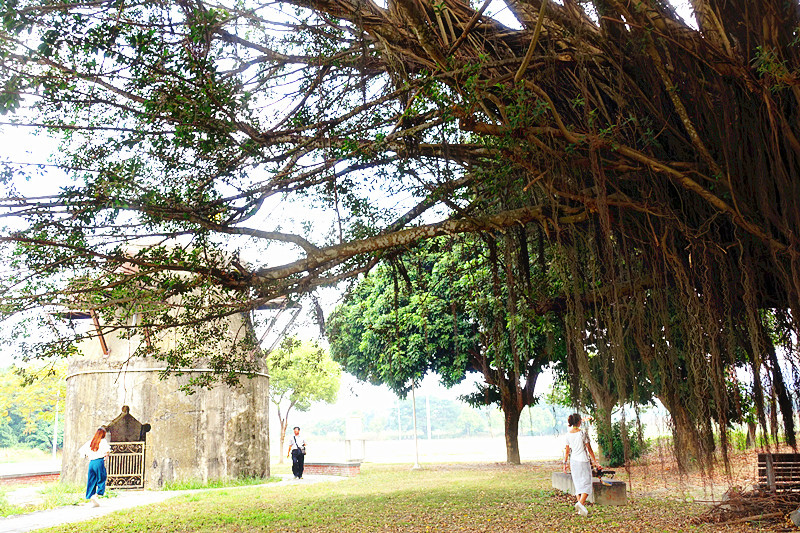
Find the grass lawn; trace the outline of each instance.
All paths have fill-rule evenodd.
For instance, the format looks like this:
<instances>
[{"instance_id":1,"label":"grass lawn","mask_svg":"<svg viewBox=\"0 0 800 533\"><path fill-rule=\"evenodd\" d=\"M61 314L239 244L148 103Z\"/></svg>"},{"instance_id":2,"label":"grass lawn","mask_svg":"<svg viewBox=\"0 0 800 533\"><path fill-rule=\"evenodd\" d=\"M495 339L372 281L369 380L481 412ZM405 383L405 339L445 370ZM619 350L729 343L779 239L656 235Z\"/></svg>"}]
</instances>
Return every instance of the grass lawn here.
<instances>
[{"instance_id":1,"label":"grass lawn","mask_svg":"<svg viewBox=\"0 0 800 533\"><path fill-rule=\"evenodd\" d=\"M515 467L498 464L478 465L472 464L427 466L421 470L410 470L408 466L366 464L358 477L334 483L300 484L276 487L225 489L179 496L161 504L118 512L89 522L52 528L48 532L180 532L189 531L212 532L298 531L315 532L407 531L416 532L484 531L495 533L523 531L755 531L749 526L739 524L726 529L716 525L692 525L690 518L706 510L701 504L638 498L621 507L591 506L588 519L577 516L569 498L550 489L551 465L531 464Z\"/></svg>"}]
</instances>

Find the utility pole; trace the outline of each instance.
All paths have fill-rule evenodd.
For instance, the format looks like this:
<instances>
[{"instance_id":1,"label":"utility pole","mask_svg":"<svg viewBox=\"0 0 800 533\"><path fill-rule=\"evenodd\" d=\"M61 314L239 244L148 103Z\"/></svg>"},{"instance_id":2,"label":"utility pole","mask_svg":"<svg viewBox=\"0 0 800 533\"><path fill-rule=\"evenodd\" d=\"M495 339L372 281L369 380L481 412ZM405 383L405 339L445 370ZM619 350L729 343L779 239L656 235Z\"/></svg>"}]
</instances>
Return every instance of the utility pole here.
<instances>
[{"instance_id":1,"label":"utility pole","mask_svg":"<svg viewBox=\"0 0 800 533\"><path fill-rule=\"evenodd\" d=\"M532 427L533 429L532 421L532 417L531 406L529 403L528 407L529 419L529 435L533 436L533 432Z\"/></svg>"},{"instance_id":2,"label":"utility pole","mask_svg":"<svg viewBox=\"0 0 800 533\"><path fill-rule=\"evenodd\" d=\"M432 439L431 422L431 414L429 398L430 394L426 394L426 409L427 431L427 437L429 441Z\"/></svg>"},{"instance_id":3,"label":"utility pole","mask_svg":"<svg viewBox=\"0 0 800 533\"><path fill-rule=\"evenodd\" d=\"M417 421L416 413L415 390L415 382L412 386L412 408L413 424L414 432L415 454L415 461L412 469L417 469L421 468L418 458L419 458L418 440Z\"/></svg>"},{"instance_id":4,"label":"utility pole","mask_svg":"<svg viewBox=\"0 0 800 533\"><path fill-rule=\"evenodd\" d=\"M56 397L55 416L53 426L52 452L52 459L56 461L57 451L57 439L58 417L58 412L59 402L58 397Z\"/></svg>"},{"instance_id":5,"label":"utility pole","mask_svg":"<svg viewBox=\"0 0 800 533\"><path fill-rule=\"evenodd\" d=\"M399 396L397 399L397 405L398 427L398 440L402 440L401 416L401 404Z\"/></svg>"}]
</instances>

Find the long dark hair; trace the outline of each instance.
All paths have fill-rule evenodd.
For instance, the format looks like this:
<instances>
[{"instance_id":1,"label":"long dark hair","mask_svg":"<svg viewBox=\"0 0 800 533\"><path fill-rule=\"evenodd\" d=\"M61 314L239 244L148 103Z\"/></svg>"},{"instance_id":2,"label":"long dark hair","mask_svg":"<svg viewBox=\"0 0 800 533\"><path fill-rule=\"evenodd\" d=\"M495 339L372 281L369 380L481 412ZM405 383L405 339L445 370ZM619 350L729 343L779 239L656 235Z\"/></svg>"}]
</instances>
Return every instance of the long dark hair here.
<instances>
[{"instance_id":1,"label":"long dark hair","mask_svg":"<svg viewBox=\"0 0 800 533\"><path fill-rule=\"evenodd\" d=\"M91 441L90 446L91 451L98 451L100 441L106 436L106 432L104 428L98 428L94 436Z\"/></svg>"},{"instance_id":2,"label":"long dark hair","mask_svg":"<svg viewBox=\"0 0 800 533\"><path fill-rule=\"evenodd\" d=\"M580 424L582 420L580 415L578 413L574 413L568 416L568 425L571 427L576 427Z\"/></svg>"}]
</instances>

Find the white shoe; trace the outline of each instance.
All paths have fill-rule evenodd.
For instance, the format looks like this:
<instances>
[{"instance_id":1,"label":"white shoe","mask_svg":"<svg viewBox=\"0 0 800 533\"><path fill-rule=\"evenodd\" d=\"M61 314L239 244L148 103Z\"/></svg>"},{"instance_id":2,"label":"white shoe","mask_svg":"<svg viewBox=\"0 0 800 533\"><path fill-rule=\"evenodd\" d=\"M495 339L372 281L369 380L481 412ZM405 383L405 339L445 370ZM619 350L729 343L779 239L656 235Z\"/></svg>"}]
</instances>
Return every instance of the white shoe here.
<instances>
[{"instance_id":1,"label":"white shoe","mask_svg":"<svg viewBox=\"0 0 800 533\"><path fill-rule=\"evenodd\" d=\"M93 495L90 499L91 499L92 505L94 507L99 507L100 505L99 499L98 499L97 495Z\"/></svg>"},{"instance_id":2,"label":"white shoe","mask_svg":"<svg viewBox=\"0 0 800 533\"><path fill-rule=\"evenodd\" d=\"M584 517L588 515L588 510L584 505L579 502L577 503L576 504L576 508L577 508L580 515Z\"/></svg>"}]
</instances>

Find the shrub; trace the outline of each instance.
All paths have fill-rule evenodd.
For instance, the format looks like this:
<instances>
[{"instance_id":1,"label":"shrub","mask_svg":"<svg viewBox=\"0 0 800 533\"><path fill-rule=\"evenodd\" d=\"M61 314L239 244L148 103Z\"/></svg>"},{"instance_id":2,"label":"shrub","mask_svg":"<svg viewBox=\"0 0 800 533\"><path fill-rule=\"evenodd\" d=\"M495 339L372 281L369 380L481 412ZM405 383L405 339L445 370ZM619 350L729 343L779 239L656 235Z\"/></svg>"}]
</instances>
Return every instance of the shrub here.
<instances>
[{"instance_id":1,"label":"shrub","mask_svg":"<svg viewBox=\"0 0 800 533\"><path fill-rule=\"evenodd\" d=\"M598 430L598 442L607 465L611 467L618 467L624 465L626 461L625 445L622 438L621 427L621 423L618 421L612 424L610 440L605 432ZM631 461L636 459L646 452L648 444L634 426L628 424L627 429L627 460Z\"/></svg>"}]
</instances>

